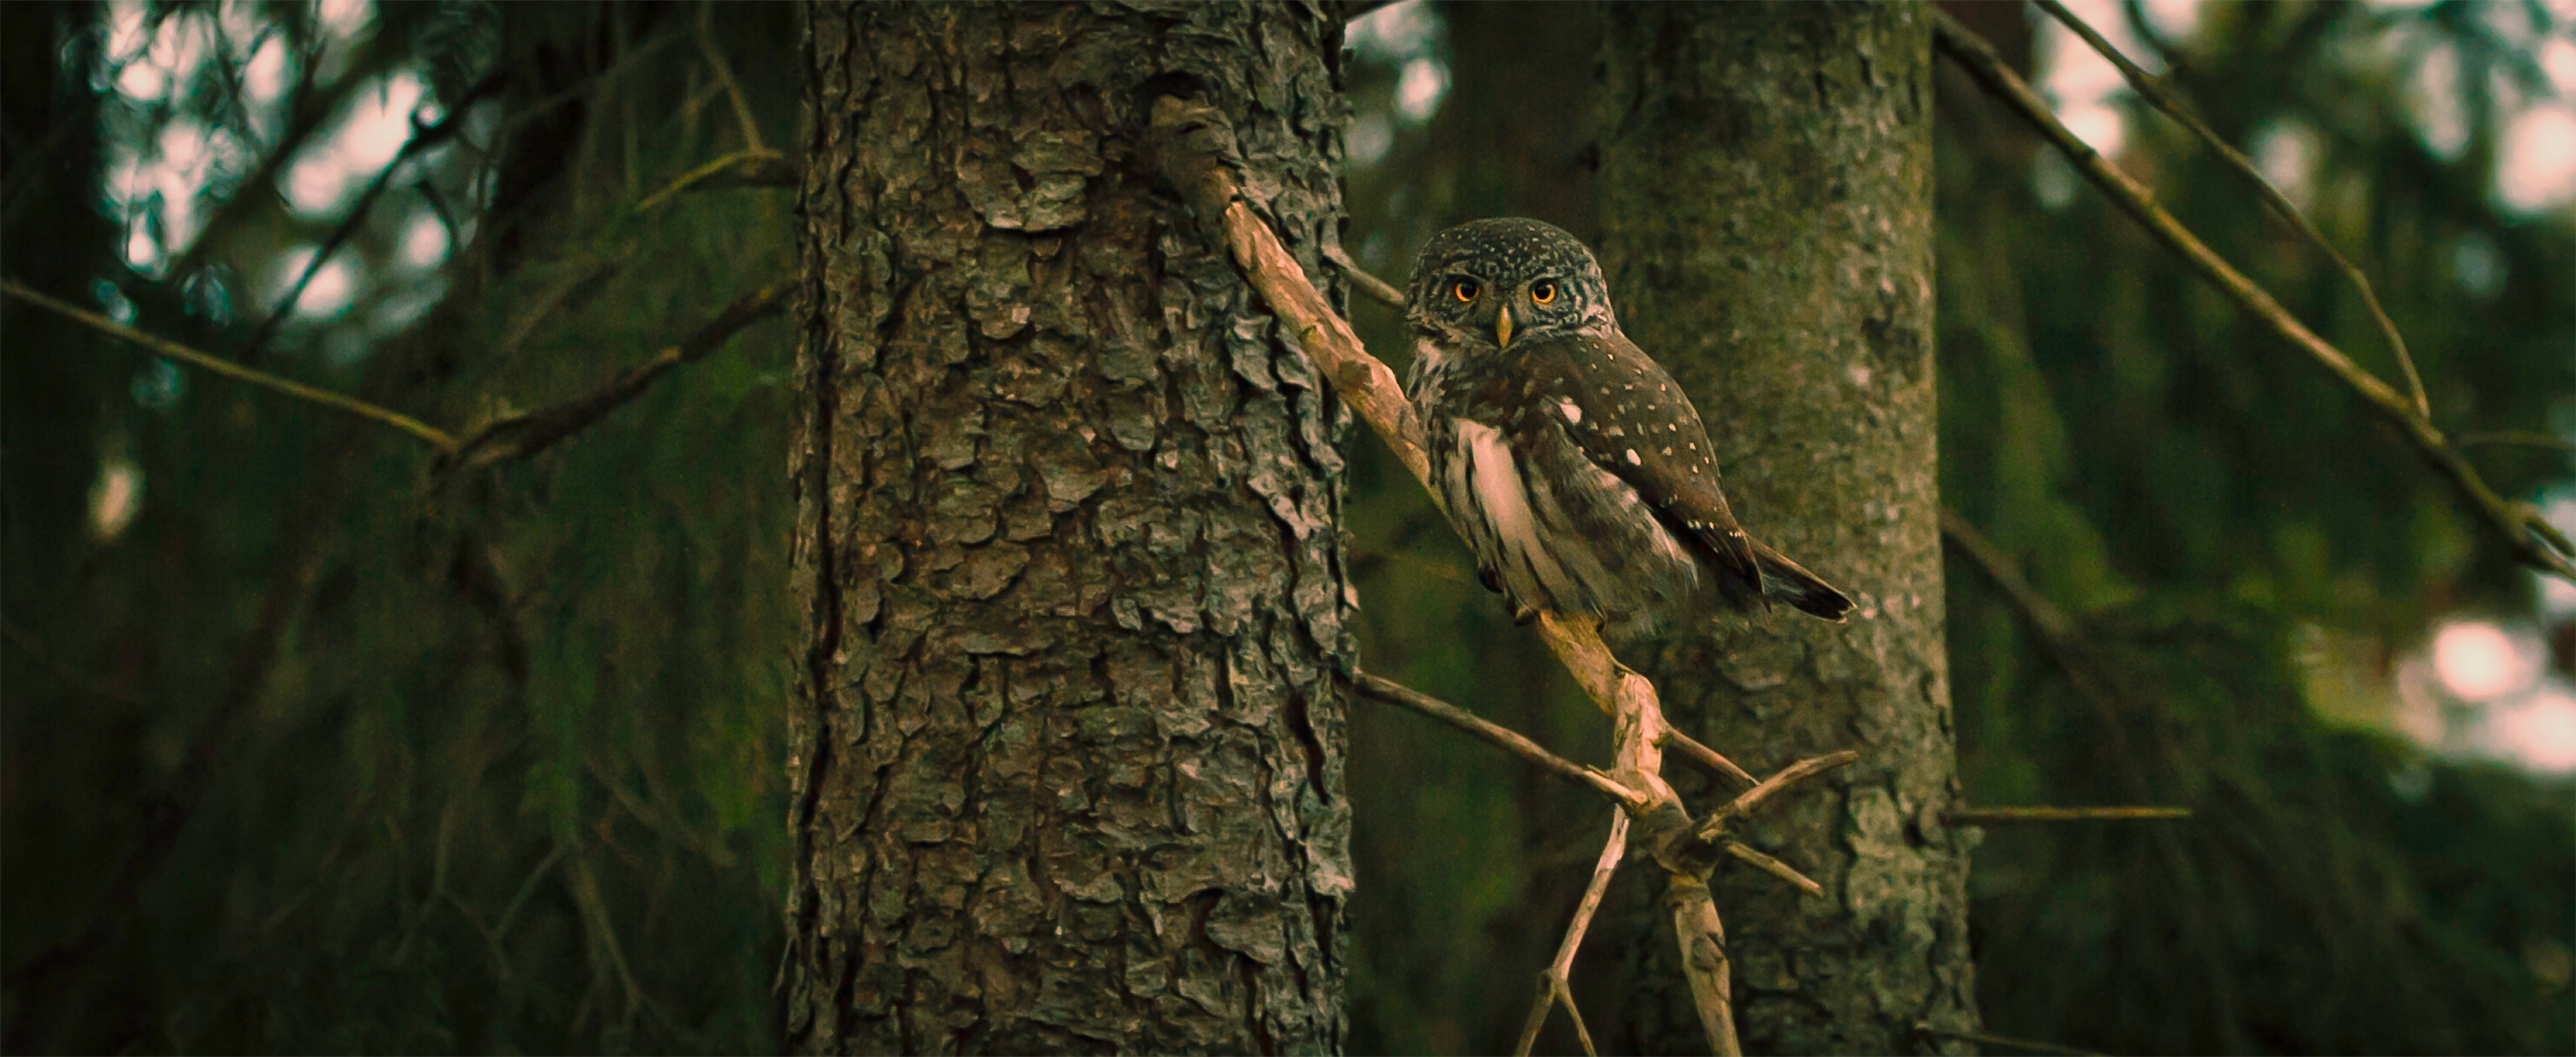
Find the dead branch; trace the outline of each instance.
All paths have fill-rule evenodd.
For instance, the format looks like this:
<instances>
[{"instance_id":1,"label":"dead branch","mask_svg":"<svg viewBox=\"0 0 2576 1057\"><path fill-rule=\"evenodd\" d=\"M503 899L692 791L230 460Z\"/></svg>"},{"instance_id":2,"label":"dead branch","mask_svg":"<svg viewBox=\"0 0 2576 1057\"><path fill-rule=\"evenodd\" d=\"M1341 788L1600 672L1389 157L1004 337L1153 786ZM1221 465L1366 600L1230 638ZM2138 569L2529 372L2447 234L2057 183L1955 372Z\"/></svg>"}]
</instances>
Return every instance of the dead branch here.
<instances>
[{"instance_id":1,"label":"dead branch","mask_svg":"<svg viewBox=\"0 0 2576 1057\"><path fill-rule=\"evenodd\" d=\"M1498 747L1547 772L1597 791L1624 806L1642 803L1646 798L1596 769L1576 764L1552 753L1522 735L1477 716L1468 711L1374 674L1359 672L1352 680L1353 687L1367 697L1403 707L1444 722Z\"/></svg>"},{"instance_id":2,"label":"dead branch","mask_svg":"<svg viewBox=\"0 0 2576 1057\"><path fill-rule=\"evenodd\" d=\"M1550 1011L1560 1002L1566 1009L1587 1057L1597 1057L1597 1049L1570 991L1571 964L1589 927L1602 902L1611 879L1624 856L1629 819L1624 810L1613 811L1610 832L1589 883L1550 966L1540 974L1536 1001L1529 1015L1515 1049L1515 1057L1528 1057Z\"/></svg>"},{"instance_id":3,"label":"dead branch","mask_svg":"<svg viewBox=\"0 0 2576 1057\"><path fill-rule=\"evenodd\" d=\"M1989 92L2029 122L2091 182L2240 307L2350 388L2402 434L2426 462L2500 535L2518 560L2576 583L2576 563L2552 547L2565 538L2541 527L2548 525L2535 509L2502 499L2431 422L2406 399L2303 324L2266 291L2236 270L2154 201L2154 193L2125 174L2060 123L2039 96L2001 58L1986 41L1942 11L1930 10L1937 50L1963 68Z\"/></svg>"}]
</instances>

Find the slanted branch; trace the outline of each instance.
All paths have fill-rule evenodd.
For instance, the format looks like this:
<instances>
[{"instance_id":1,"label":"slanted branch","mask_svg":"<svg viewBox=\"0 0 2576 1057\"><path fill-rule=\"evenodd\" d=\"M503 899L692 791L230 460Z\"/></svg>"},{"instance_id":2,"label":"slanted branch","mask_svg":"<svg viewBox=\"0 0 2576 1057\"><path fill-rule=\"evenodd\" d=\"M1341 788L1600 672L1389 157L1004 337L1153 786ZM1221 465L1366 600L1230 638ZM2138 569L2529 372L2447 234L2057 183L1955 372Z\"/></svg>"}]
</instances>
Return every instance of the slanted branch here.
<instances>
[{"instance_id":1,"label":"slanted branch","mask_svg":"<svg viewBox=\"0 0 2576 1057\"><path fill-rule=\"evenodd\" d=\"M1375 677L1362 676L1355 685L1363 693L1429 714L1617 801L1623 814L1595 870L1593 889L1603 888L1632 836L1668 874L1666 898L1693 1000L1715 1053L1740 1053L1733 1024L1724 931L1705 878L1721 858L1750 863L1815 894L1823 888L1786 865L1729 837L1728 824L1775 792L1858 758L1853 752L1802 762L1769 782L1757 782L1722 756L1670 729L1651 681L1617 661L1592 622L1542 613L1537 631L1589 697L1614 721L1615 762L1608 772L1563 761L1527 739L1443 703ZM1220 113L1185 100L1165 96L1153 105L1154 150L1164 174L1226 245L1247 280L1311 358L1320 377L1377 432L1438 506L1443 505L1431 478L1418 417L1389 368L1366 351L1346 320L1324 298L1242 192L1232 167L1238 161L1233 134ZM1752 790L1706 820L1694 820L1661 772L1667 746ZM1555 1004L1566 1005L1589 1052L1590 1040L1567 986L1571 961L1599 901L1589 893L1542 982L1540 998L1522 1035L1524 1054ZM1382 300L1401 302L1401 294L1380 281L1360 284ZM1355 272L1345 257L1333 262Z\"/></svg>"}]
</instances>

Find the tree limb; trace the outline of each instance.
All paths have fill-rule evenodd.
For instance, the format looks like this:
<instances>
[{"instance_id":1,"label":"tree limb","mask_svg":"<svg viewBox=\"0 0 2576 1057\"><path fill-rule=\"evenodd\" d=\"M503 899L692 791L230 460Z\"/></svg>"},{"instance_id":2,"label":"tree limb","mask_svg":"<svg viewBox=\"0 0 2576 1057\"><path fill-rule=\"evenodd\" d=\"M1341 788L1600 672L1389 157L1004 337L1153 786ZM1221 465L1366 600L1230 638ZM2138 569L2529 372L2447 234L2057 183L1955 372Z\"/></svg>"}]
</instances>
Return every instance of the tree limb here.
<instances>
[{"instance_id":1,"label":"tree limb","mask_svg":"<svg viewBox=\"0 0 2576 1057\"><path fill-rule=\"evenodd\" d=\"M1588 787L1624 806L1645 802L1646 796L1625 786L1596 769L1576 764L1552 753L1516 732L1483 719L1468 711L1374 674L1359 672L1352 678L1352 686L1367 697L1403 707L1444 722L1498 747L1547 772Z\"/></svg>"},{"instance_id":2,"label":"tree limb","mask_svg":"<svg viewBox=\"0 0 2576 1057\"><path fill-rule=\"evenodd\" d=\"M450 434L403 414L352 397L309 386L208 354L171 340L139 331L93 312L86 311L9 280L0 280L0 292L56 313L140 347L146 351L298 399L392 426L442 452L455 450L456 441Z\"/></svg>"},{"instance_id":3,"label":"tree limb","mask_svg":"<svg viewBox=\"0 0 2576 1057\"><path fill-rule=\"evenodd\" d=\"M2192 816L2192 809L2180 807L2143 806L2108 806L2104 807L2002 807L1952 810L1943 815L1945 823L1954 826L2091 821L2183 819Z\"/></svg>"},{"instance_id":4,"label":"tree limb","mask_svg":"<svg viewBox=\"0 0 2576 1057\"><path fill-rule=\"evenodd\" d=\"M1550 966L1540 974L1537 997L1514 1050L1516 1057L1528 1057L1551 1009L1560 1002L1566 1008L1586 1057L1597 1057L1598 1051L1570 991L1571 965L1591 922L1606 895L1607 887L1625 852L1629 818L1623 810L1613 812L1610 832L1588 885Z\"/></svg>"},{"instance_id":5,"label":"tree limb","mask_svg":"<svg viewBox=\"0 0 2576 1057\"><path fill-rule=\"evenodd\" d=\"M739 297L678 344L664 348L644 364L629 369L596 391L523 414L510 416L484 426L455 448L453 469L470 470L529 457L586 428L642 394L663 375L681 365L695 362L720 349L733 335L756 322L784 312L790 287L775 283Z\"/></svg>"},{"instance_id":6,"label":"tree limb","mask_svg":"<svg viewBox=\"0 0 2576 1057\"><path fill-rule=\"evenodd\" d=\"M2423 383L2398 329L2385 310L2365 274L2338 251L2323 233L2253 166L2251 161L2212 129L2159 78L2138 67L2092 27L2057 0L2034 0L2044 11L2082 38L2092 49L2116 66L2132 88L2158 109L2190 130L2257 190L2264 203L2332 261L2356 289L2389 345L2409 384L2416 414L2429 421L2431 413Z\"/></svg>"},{"instance_id":7,"label":"tree limb","mask_svg":"<svg viewBox=\"0 0 2576 1057\"><path fill-rule=\"evenodd\" d=\"M2040 98L1981 37L1938 9L1931 10L1936 48L2027 121L2069 158L2079 172L2232 300L2349 387L2400 432L2426 462L2452 485L2465 503L2488 522L2518 560L2576 583L2576 563L2551 547L2565 538L2542 527L2548 525L2534 509L2502 499L2411 403L2298 320L2264 290L2226 262L2153 200L2155 195L2107 161L2059 122Z\"/></svg>"}]
</instances>

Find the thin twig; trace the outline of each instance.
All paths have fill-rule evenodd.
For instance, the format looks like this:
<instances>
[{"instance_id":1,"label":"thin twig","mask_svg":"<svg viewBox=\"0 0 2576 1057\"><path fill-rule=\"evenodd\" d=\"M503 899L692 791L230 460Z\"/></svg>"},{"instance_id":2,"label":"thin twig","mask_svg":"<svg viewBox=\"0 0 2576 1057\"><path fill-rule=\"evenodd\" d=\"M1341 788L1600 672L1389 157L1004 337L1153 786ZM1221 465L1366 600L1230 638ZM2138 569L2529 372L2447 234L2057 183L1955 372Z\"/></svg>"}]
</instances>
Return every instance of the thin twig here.
<instances>
[{"instance_id":1,"label":"thin twig","mask_svg":"<svg viewBox=\"0 0 2576 1057\"><path fill-rule=\"evenodd\" d=\"M1587 1057L1597 1057L1597 1049L1570 991L1571 965L1591 922L1624 855L1629 819L1624 810L1614 810L1609 834L1585 892L1562 939L1556 957L1540 975L1537 996L1514 1051L1517 1057L1528 1057L1551 1009L1560 1002L1567 1010Z\"/></svg>"},{"instance_id":2,"label":"thin twig","mask_svg":"<svg viewBox=\"0 0 2576 1057\"><path fill-rule=\"evenodd\" d=\"M32 634L4 617L0 617L0 635L46 669L60 681L82 692L101 699L133 708L147 708L147 703L140 698L108 687L80 673L53 657Z\"/></svg>"},{"instance_id":3,"label":"thin twig","mask_svg":"<svg viewBox=\"0 0 2576 1057\"><path fill-rule=\"evenodd\" d=\"M2040 98L1982 38L1939 9L1930 10L1938 49L2034 126L2093 183L2234 302L2348 386L2397 429L2418 452L2503 539L2517 560L2576 582L2576 563L2550 547L2560 539L2536 527L2548 524L2533 509L2503 500L2410 402L2306 326L2155 203L2153 193L2123 173L2060 123Z\"/></svg>"},{"instance_id":4,"label":"thin twig","mask_svg":"<svg viewBox=\"0 0 2576 1057\"><path fill-rule=\"evenodd\" d=\"M1759 784L1759 780L1728 758L1677 730L1668 728L1663 736L1662 747L1679 751L1684 759L1712 772L1726 777L1742 788L1750 788Z\"/></svg>"},{"instance_id":5,"label":"thin twig","mask_svg":"<svg viewBox=\"0 0 2576 1057\"><path fill-rule=\"evenodd\" d=\"M1846 750L1800 761L1765 779L1724 806L1710 813L1699 823L1698 832L1702 840L1716 841L1734 821L1749 814L1768 799L1803 781L1857 761L1861 756L1857 751Z\"/></svg>"},{"instance_id":6,"label":"thin twig","mask_svg":"<svg viewBox=\"0 0 2576 1057\"><path fill-rule=\"evenodd\" d=\"M149 352L295 398L390 425L444 452L453 450L457 442L450 434L403 414L358 399L292 381L208 354L170 340L145 333L93 312L86 311L9 280L0 280L0 292L46 309L143 348Z\"/></svg>"},{"instance_id":7,"label":"thin twig","mask_svg":"<svg viewBox=\"0 0 2576 1057\"><path fill-rule=\"evenodd\" d=\"M1359 267L1339 245L1328 245L1323 248L1325 258L1339 268L1358 290L1387 305L1400 309L1407 305L1407 296L1399 289Z\"/></svg>"},{"instance_id":8,"label":"thin twig","mask_svg":"<svg viewBox=\"0 0 2576 1057\"><path fill-rule=\"evenodd\" d=\"M729 97L748 150L755 153L767 153L746 97L727 62L713 40L712 25L713 0L701 4L696 35L697 45Z\"/></svg>"},{"instance_id":9,"label":"thin twig","mask_svg":"<svg viewBox=\"0 0 2576 1057\"><path fill-rule=\"evenodd\" d=\"M703 188L732 187L792 187L796 178L794 166L775 150L753 149L725 155L695 168L640 201L633 209L638 214L649 212L682 193Z\"/></svg>"},{"instance_id":10,"label":"thin twig","mask_svg":"<svg viewBox=\"0 0 2576 1057\"><path fill-rule=\"evenodd\" d=\"M1591 788L1623 805L1637 804L1643 797L1596 769L1576 764L1552 753L1518 733L1485 720L1468 711L1374 674L1360 671L1351 682L1364 696L1404 707L1446 723L1498 747L1546 771Z\"/></svg>"},{"instance_id":11,"label":"thin twig","mask_svg":"<svg viewBox=\"0 0 2576 1057\"><path fill-rule=\"evenodd\" d=\"M1960 809L1944 813L1944 823L1955 826L2103 821L2179 819L2191 817L2192 809L2183 807L2141 806L2110 806L2106 807L2015 807Z\"/></svg>"},{"instance_id":12,"label":"thin twig","mask_svg":"<svg viewBox=\"0 0 2576 1057\"><path fill-rule=\"evenodd\" d=\"M2301 233L2313 245L2333 262L2357 290L2389 345L2406 378L2417 414L2429 421L2431 413L2425 387L2400 332L2380 302L2365 274L2341 254L2311 221L2258 171L2250 160L2207 125L2196 113L2167 87L2165 81L2140 68L2088 24L2057 0L2034 0L2043 10L2086 41L2089 46L2117 67L2131 87L2158 109L2189 129L2232 168L2254 186L2267 206Z\"/></svg>"},{"instance_id":13,"label":"thin twig","mask_svg":"<svg viewBox=\"0 0 2576 1057\"><path fill-rule=\"evenodd\" d=\"M1820 884L1784 862L1740 842L1729 839L1721 845L1729 855L1798 887L1809 896L1821 896L1825 892Z\"/></svg>"},{"instance_id":14,"label":"thin twig","mask_svg":"<svg viewBox=\"0 0 2576 1057\"><path fill-rule=\"evenodd\" d=\"M504 79L494 76L483 79L470 88L438 123L426 126L414 125L414 132L392 160L370 182L342 220L324 240L286 292L278 300L245 345L240 360L255 364L318 273L363 223L396 174L416 156L454 136L462 128L469 112L487 94L501 87Z\"/></svg>"},{"instance_id":15,"label":"thin twig","mask_svg":"<svg viewBox=\"0 0 2576 1057\"><path fill-rule=\"evenodd\" d=\"M2451 441L2459 447L2498 446L2529 447L2576 453L2576 440L2534 431L2487 431L2454 434Z\"/></svg>"},{"instance_id":16,"label":"thin twig","mask_svg":"<svg viewBox=\"0 0 2576 1057\"><path fill-rule=\"evenodd\" d=\"M2096 1052L2050 1043L2020 1039L1983 1033L1935 1028L1927 1024L1918 1024L1915 1029L1918 1034L1930 1037L1957 1040L1983 1046L2064 1057L2104 1057Z\"/></svg>"}]
</instances>

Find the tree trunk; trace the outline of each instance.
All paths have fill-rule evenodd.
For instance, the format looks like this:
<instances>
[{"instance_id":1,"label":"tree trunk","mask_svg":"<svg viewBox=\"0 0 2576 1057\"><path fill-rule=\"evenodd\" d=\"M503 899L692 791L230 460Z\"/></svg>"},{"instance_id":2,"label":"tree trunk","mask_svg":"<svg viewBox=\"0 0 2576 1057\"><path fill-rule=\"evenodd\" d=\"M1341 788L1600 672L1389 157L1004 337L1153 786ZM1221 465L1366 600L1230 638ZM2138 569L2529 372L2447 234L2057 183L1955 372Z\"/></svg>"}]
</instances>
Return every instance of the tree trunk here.
<instances>
[{"instance_id":1,"label":"tree trunk","mask_svg":"<svg viewBox=\"0 0 2576 1057\"><path fill-rule=\"evenodd\" d=\"M1350 666L1337 442L1348 420L1144 154L1144 133L1157 95L1194 95L1229 116L1248 162L1245 179L1313 275L1338 226L1339 25L1302 6L957 6L834 3L811 8L801 388L809 416L794 458L800 508L794 582L808 608L809 653L790 743L797 851L783 996L789 1048L808 1052L1334 1051L1344 1037L1342 904L1352 884L1342 778L1344 707L1333 674Z\"/></svg>"},{"instance_id":2,"label":"tree trunk","mask_svg":"<svg viewBox=\"0 0 2576 1057\"><path fill-rule=\"evenodd\" d=\"M1859 748L1863 761L1764 810L1754 840L1824 883L1828 895L1811 899L1756 871L1721 868L1714 885L1733 949L1739 1022L1748 1052L1917 1052L1916 1024L1957 1031L1975 1020L1964 892L1968 846L1941 822L1957 795L1943 631L1932 350L1931 122L1927 13L1913 5L1621 5L1606 11L1601 189L1604 257L1625 330L1678 377L1706 418L1744 525L1844 588L1860 606L1845 626L1827 626L1784 611L1668 636L1630 658L1657 680L1673 722L1759 772L1830 750ZM1627 1020L1637 1050L1702 1051L1699 1025L1680 1001L1670 942L1639 939L1638 988L1663 987L1669 997L1639 997Z\"/></svg>"}]
</instances>

